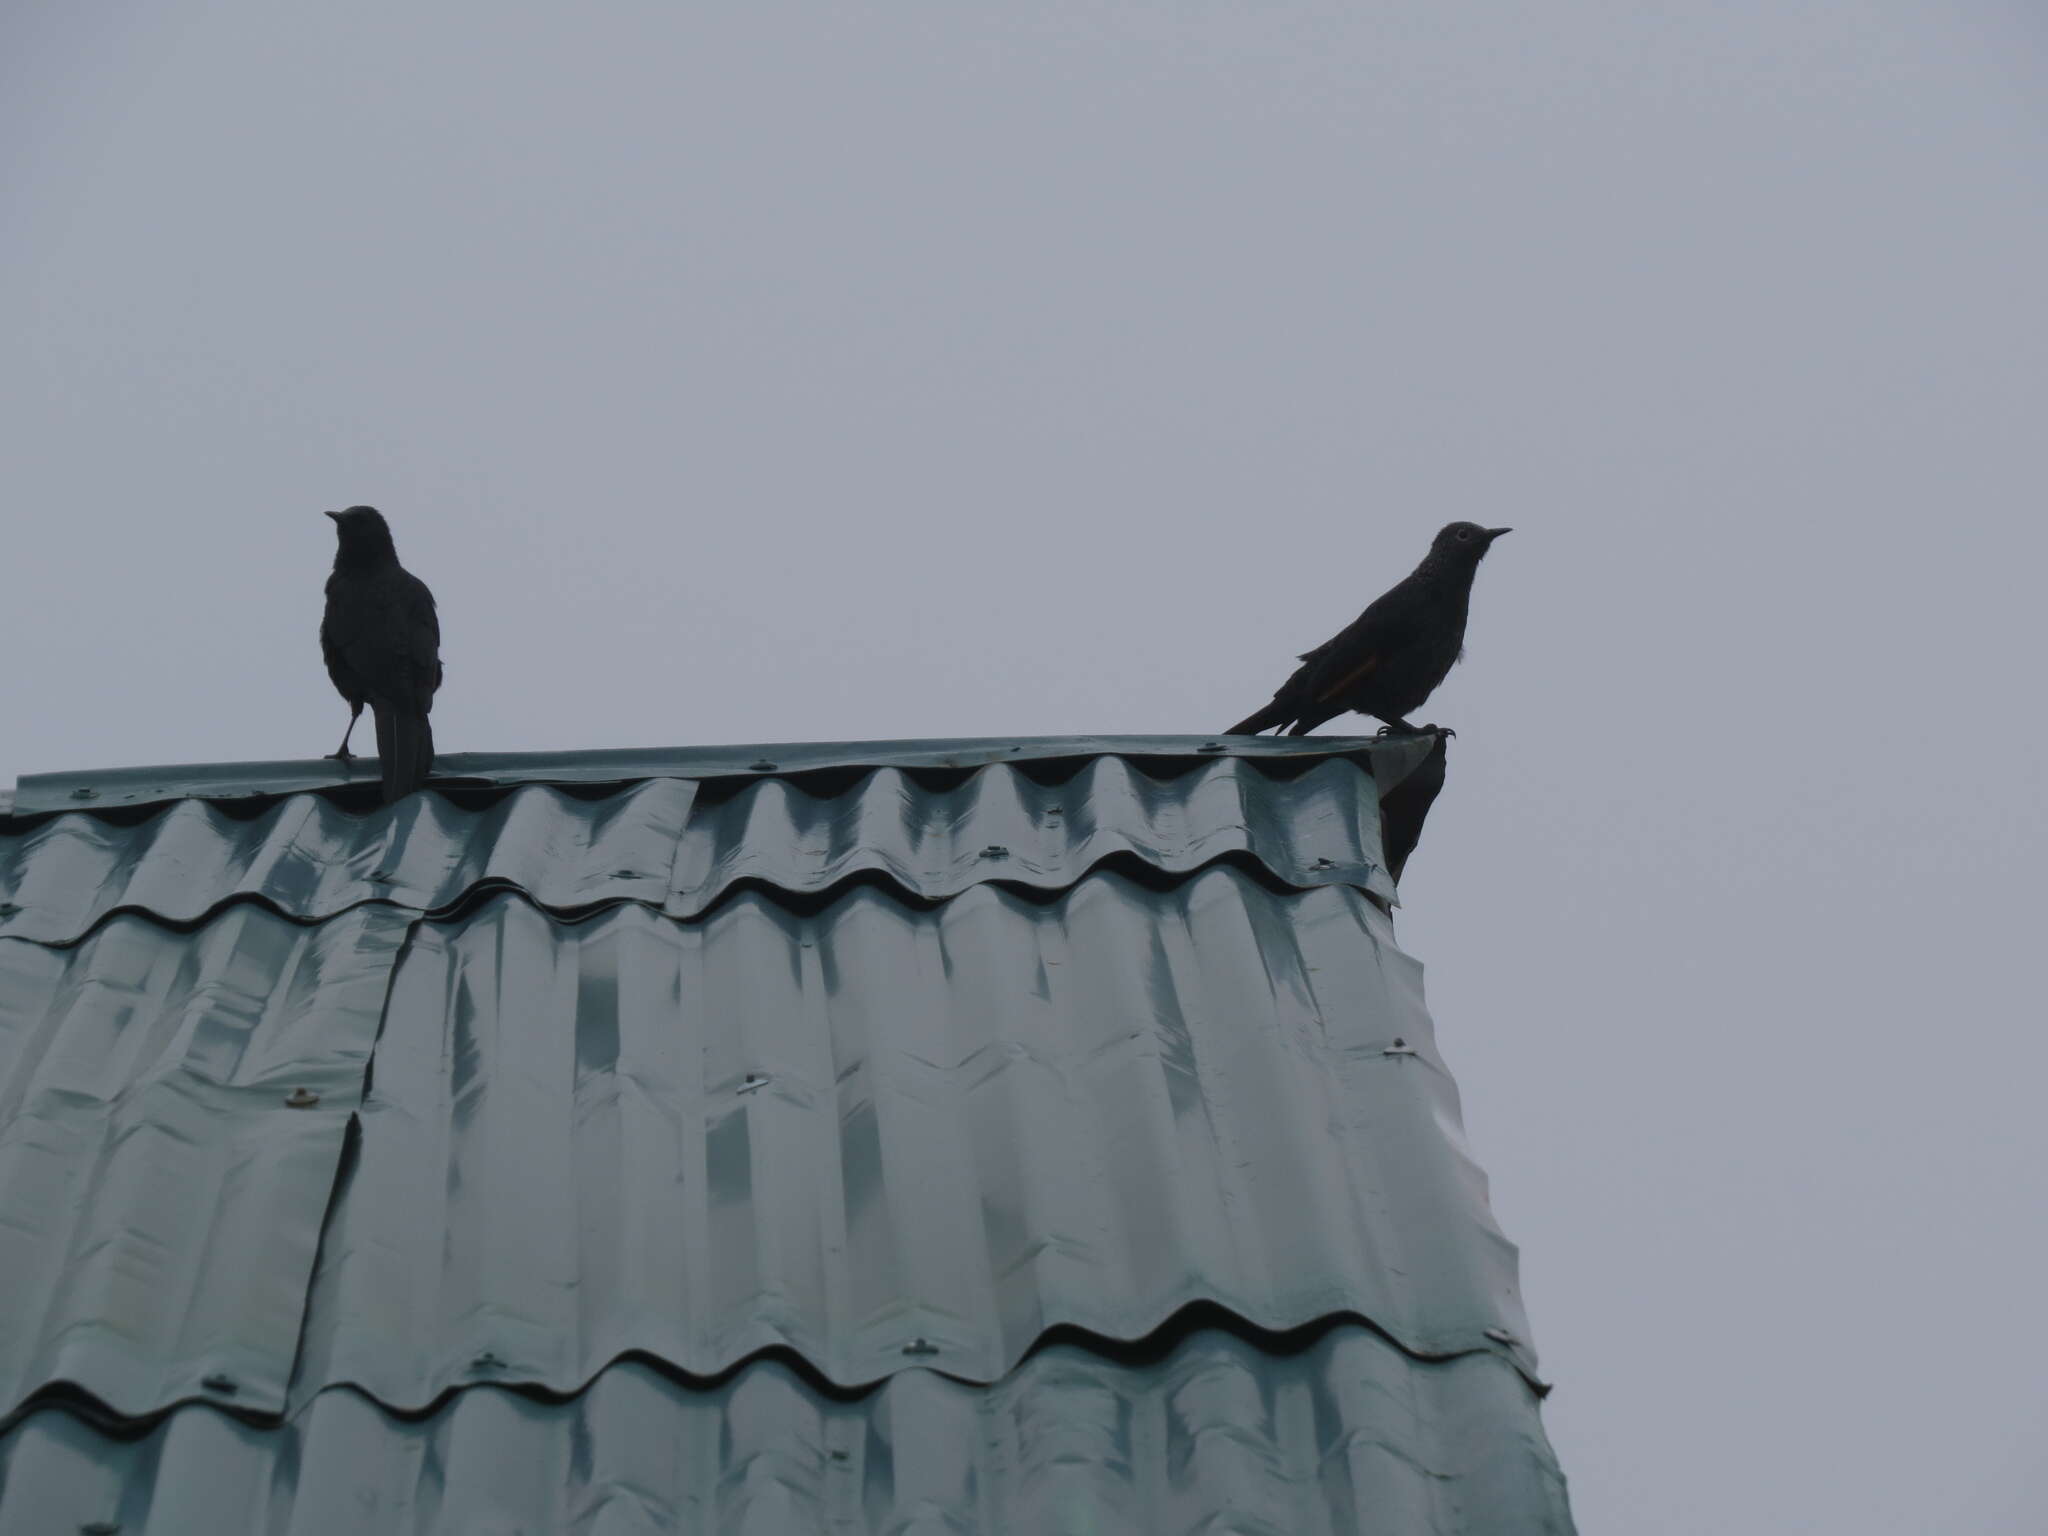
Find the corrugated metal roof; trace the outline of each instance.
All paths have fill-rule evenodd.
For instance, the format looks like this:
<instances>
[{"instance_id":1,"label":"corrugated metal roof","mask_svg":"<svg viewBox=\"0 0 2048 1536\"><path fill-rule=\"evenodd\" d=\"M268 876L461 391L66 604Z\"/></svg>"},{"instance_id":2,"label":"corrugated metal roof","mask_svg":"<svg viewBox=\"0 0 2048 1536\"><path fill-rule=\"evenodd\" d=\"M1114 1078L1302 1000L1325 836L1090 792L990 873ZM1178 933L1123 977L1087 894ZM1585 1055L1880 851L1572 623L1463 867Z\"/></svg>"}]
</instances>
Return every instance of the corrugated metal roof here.
<instances>
[{"instance_id":1,"label":"corrugated metal roof","mask_svg":"<svg viewBox=\"0 0 2048 1536\"><path fill-rule=\"evenodd\" d=\"M299 1337L316 1244L406 921L390 909L364 908L310 929L243 905L190 934L119 916L72 949L0 939L0 1271L7 1283L0 1314L0 1416L37 1388L72 1382L122 1414L147 1414L224 1379L223 1398L257 1411L281 1411Z\"/></svg>"},{"instance_id":2,"label":"corrugated metal roof","mask_svg":"<svg viewBox=\"0 0 2048 1536\"><path fill-rule=\"evenodd\" d=\"M721 1529L1569 1531L1559 1479L1541 1432L1511 1250L1494 1226L1420 998L1419 969L1395 948L1386 901L1443 772L1441 743L1077 738L442 759L436 790L383 811L321 764L234 765L26 779L0 838L0 1214L0 1272L29 1274L30 1305L0 1315L0 1403L32 1406L0 1439L0 1534L117 1520L125 1531L421 1529ZM33 1400L40 1392L123 1426L119 1439ZM1218 1307L1244 1320L1241 1337L1188 1332ZM1265 1328L1320 1336L1302 1355Z\"/></svg>"},{"instance_id":3,"label":"corrugated metal roof","mask_svg":"<svg viewBox=\"0 0 2048 1536\"><path fill-rule=\"evenodd\" d=\"M569 1402L547 1402L490 1386L464 1392L427 1419L398 1420L352 1391L324 1393L280 1430L255 1428L202 1406L182 1408L140 1439L114 1442L60 1410L37 1413L0 1442L0 1536L47 1536L92 1527L216 1536L409 1536L447 1530L577 1533L684 1530L772 1536L804 1531L1247 1532L1302 1536L1375 1530L1433 1536L1562 1536L1570 1530L1560 1477L1528 1409L1527 1385L1491 1356L1422 1366L1362 1328L1338 1324L1300 1353L1280 1357L1222 1331L1196 1331L1157 1364L1124 1365L1068 1343L1047 1347L994 1387L976 1388L915 1368L852 1402L824 1397L781 1362L757 1362L711 1389L682 1385L641 1363L618 1364Z\"/></svg>"},{"instance_id":4,"label":"corrugated metal roof","mask_svg":"<svg viewBox=\"0 0 2048 1536\"><path fill-rule=\"evenodd\" d=\"M738 884L760 884L812 896L860 874L884 877L920 899L939 900L986 881L1058 890L1109 858L1132 859L1181 874L1223 857L1244 857L1288 885L1353 884L1391 901L1371 770L1348 758L1326 758L1283 780L1236 760L1203 760L1162 781L1113 756L1085 761L1070 777L1043 783L1004 763L977 769L955 786L928 787L897 767L868 770L830 794L816 794L778 778L753 779L730 793L701 795L696 781L654 778L591 797L533 784L468 805L432 793L357 815L316 794L292 794L251 818L203 801L184 800L138 822L73 812L0 834L0 935L69 943L110 912L130 909L189 924L230 899L260 899L290 917L316 921L370 900L430 911L449 911L480 885L514 886L556 912L640 900L680 917L700 914Z\"/></svg>"},{"instance_id":5,"label":"corrugated metal roof","mask_svg":"<svg viewBox=\"0 0 2048 1536\"><path fill-rule=\"evenodd\" d=\"M640 1351L706 1377L769 1345L787 1345L840 1385L866 1384L918 1359L969 1380L995 1380L1054 1323L1132 1340L1190 1301L1213 1301L1275 1330L1341 1311L1363 1315L1419 1356L1502 1349L1498 1334L1526 1339L1510 1249L1487 1211L1483 1180L1453 1135L1456 1095L1436 1056L1413 962L1393 950L1384 913L1346 888L1278 896L1224 866L1161 893L1098 874L1048 905L984 886L926 912L864 887L807 918L750 892L695 926L630 906L568 924L504 895L459 922L418 928L392 987L358 1158L329 1226L294 1397L347 1382L398 1408L422 1408L455 1383L509 1377L572 1391L619 1353Z\"/></svg>"}]
</instances>

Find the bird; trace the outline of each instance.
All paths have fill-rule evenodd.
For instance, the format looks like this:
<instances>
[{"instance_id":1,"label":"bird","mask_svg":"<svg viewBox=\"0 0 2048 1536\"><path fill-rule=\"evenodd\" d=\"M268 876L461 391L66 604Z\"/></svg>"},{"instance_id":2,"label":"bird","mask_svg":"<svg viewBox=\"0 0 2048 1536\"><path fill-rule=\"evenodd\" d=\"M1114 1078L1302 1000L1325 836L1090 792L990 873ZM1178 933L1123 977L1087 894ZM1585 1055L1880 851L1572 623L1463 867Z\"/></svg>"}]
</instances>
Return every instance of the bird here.
<instances>
[{"instance_id":1,"label":"bird","mask_svg":"<svg viewBox=\"0 0 2048 1536\"><path fill-rule=\"evenodd\" d=\"M1495 540L1513 530L1460 521L1442 527L1416 569L1366 608L1349 626L1298 659L1301 663L1265 706L1231 728L1226 734L1254 734L1280 725L1291 735L1305 735L1337 715L1352 710L1386 722L1380 734L1415 734L1440 728L1410 725L1406 717L1421 706L1462 656L1472 582L1479 564Z\"/></svg>"},{"instance_id":2,"label":"bird","mask_svg":"<svg viewBox=\"0 0 2048 1536\"><path fill-rule=\"evenodd\" d=\"M427 585L400 565L387 522L376 508L360 505L324 513L336 523L337 549L319 635L327 672L352 713L340 748L330 756L345 763L353 759L347 743L366 703L373 713L384 803L393 803L418 788L432 770L433 740L429 714L442 678L436 605Z\"/></svg>"}]
</instances>

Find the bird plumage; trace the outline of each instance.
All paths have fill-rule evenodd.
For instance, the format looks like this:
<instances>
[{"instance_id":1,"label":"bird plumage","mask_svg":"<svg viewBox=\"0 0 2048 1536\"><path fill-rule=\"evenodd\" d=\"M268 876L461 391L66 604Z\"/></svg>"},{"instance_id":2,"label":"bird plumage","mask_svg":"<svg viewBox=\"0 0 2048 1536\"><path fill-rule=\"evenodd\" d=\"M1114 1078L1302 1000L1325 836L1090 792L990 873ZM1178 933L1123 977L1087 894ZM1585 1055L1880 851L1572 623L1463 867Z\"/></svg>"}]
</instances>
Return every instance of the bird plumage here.
<instances>
[{"instance_id":1,"label":"bird plumage","mask_svg":"<svg viewBox=\"0 0 2048 1536\"><path fill-rule=\"evenodd\" d=\"M1301 663L1265 706L1231 728L1229 734L1253 734L1280 725L1294 735L1305 735L1338 714L1353 711L1377 717L1396 730L1414 731L1405 717L1423 704L1461 656L1473 577L1491 542L1509 531L1458 521L1440 529L1428 553L1412 573L1372 603L1344 630L1298 658Z\"/></svg>"},{"instance_id":2,"label":"bird plumage","mask_svg":"<svg viewBox=\"0 0 2048 1536\"><path fill-rule=\"evenodd\" d=\"M351 725L366 703L375 722L384 801L389 804L418 788L431 772L433 740L429 714L442 677L435 601L426 585L399 563L387 524L374 508L359 506L328 515L336 521L338 542L320 634L323 654L332 683L351 707ZM346 735L339 756L348 756Z\"/></svg>"}]
</instances>

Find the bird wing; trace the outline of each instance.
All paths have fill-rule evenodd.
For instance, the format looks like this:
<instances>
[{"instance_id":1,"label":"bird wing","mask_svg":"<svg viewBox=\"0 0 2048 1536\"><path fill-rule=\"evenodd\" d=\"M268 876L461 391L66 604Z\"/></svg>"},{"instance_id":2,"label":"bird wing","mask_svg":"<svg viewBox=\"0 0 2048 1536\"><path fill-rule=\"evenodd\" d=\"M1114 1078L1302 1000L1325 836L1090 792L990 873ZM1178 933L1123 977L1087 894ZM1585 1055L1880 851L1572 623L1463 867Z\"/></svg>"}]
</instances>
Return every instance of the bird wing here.
<instances>
[{"instance_id":1,"label":"bird wing","mask_svg":"<svg viewBox=\"0 0 2048 1536\"><path fill-rule=\"evenodd\" d=\"M408 591L403 603L408 619L408 631L412 637L409 659L416 670L425 696L423 703L429 705L442 680L442 666L439 656L440 636L436 606L430 590L423 581L408 572L400 571Z\"/></svg>"},{"instance_id":2,"label":"bird wing","mask_svg":"<svg viewBox=\"0 0 2048 1536\"><path fill-rule=\"evenodd\" d=\"M1382 658L1377 652L1366 656L1348 671L1342 673L1326 682L1319 680L1313 698L1319 703L1329 703L1338 699L1377 670L1381 663Z\"/></svg>"},{"instance_id":3,"label":"bird wing","mask_svg":"<svg viewBox=\"0 0 2048 1536\"><path fill-rule=\"evenodd\" d=\"M1303 665L1296 674L1302 699L1323 705L1334 702L1373 674L1382 664L1393 616L1388 602L1391 592L1373 603L1345 629L1301 658Z\"/></svg>"},{"instance_id":4,"label":"bird wing","mask_svg":"<svg viewBox=\"0 0 2048 1536\"><path fill-rule=\"evenodd\" d=\"M331 671L336 661L367 699L424 715L441 680L438 622L431 593L419 579L402 570L380 572L331 592L327 623L323 625L323 641L329 650Z\"/></svg>"}]
</instances>

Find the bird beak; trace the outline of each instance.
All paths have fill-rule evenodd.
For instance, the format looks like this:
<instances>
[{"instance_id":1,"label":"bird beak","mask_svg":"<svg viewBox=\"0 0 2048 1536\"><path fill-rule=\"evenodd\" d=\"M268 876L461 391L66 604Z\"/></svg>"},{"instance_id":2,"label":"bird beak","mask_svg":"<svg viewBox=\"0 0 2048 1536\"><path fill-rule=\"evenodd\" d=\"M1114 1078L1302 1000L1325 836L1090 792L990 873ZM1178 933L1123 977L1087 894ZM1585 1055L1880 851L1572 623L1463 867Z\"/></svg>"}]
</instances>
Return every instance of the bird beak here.
<instances>
[{"instance_id":1,"label":"bird beak","mask_svg":"<svg viewBox=\"0 0 2048 1536\"><path fill-rule=\"evenodd\" d=\"M322 514L334 520L338 523L341 519L341 512L329 510Z\"/></svg>"},{"instance_id":2,"label":"bird beak","mask_svg":"<svg viewBox=\"0 0 2048 1536\"><path fill-rule=\"evenodd\" d=\"M1486 530L1487 535L1489 542L1496 539L1501 536L1514 531L1509 527L1500 527Z\"/></svg>"}]
</instances>

